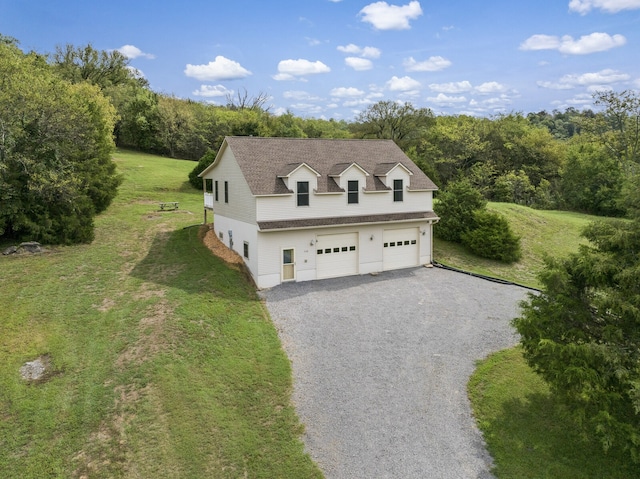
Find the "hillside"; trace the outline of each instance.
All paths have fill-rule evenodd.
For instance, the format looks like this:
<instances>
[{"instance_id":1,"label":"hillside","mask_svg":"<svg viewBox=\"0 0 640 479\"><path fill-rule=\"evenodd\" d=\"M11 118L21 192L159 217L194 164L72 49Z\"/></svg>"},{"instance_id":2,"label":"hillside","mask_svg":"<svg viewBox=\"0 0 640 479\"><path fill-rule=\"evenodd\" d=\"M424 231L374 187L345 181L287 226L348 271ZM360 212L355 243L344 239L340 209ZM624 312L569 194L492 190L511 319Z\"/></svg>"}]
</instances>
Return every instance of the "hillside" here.
<instances>
[{"instance_id":1,"label":"hillside","mask_svg":"<svg viewBox=\"0 0 640 479\"><path fill-rule=\"evenodd\" d=\"M320 477L320 472L305 453L298 437L302 430L290 403L291 381L290 366L265 309L243 274L212 255L199 239L203 197L185 182L194 163L118 150L114 158L125 180L114 203L96 221L96 240L88 246L50 247L41 255L0 256L0 477L41 478L49 477L104 478L131 477ZM49 367L43 378L32 383L22 380L19 372L23 363L39 358ZM179 201L179 210L159 212L159 201Z\"/></svg>"},{"instance_id":2,"label":"hillside","mask_svg":"<svg viewBox=\"0 0 640 479\"><path fill-rule=\"evenodd\" d=\"M543 258L547 255L561 257L577 250L579 244L587 241L579 236L583 228L592 221L600 219L594 216L571 212L538 210L510 203L489 203L488 209L501 213L507 217L514 232L521 237L523 257L519 262L510 265L495 261L483 259L472 255L462 246L434 238L434 259L441 263L477 273L504 279L528 286L535 287L539 286L536 276L543 266Z\"/></svg>"}]
</instances>

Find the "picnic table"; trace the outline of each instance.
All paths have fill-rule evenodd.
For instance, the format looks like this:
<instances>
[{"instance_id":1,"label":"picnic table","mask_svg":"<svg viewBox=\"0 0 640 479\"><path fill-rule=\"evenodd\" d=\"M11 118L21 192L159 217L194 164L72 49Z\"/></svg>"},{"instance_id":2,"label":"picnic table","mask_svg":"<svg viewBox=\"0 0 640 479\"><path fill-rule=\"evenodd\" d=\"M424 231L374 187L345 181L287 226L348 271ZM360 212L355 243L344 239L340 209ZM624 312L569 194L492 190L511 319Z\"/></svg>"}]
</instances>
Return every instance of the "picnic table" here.
<instances>
[{"instance_id":1,"label":"picnic table","mask_svg":"<svg viewBox=\"0 0 640 479\"><path fill-rule=\"evenodd\" d=\"M179 203L177 202L159 202L160 210L164 211L165 210L174 210L178 209Z\"/></svg>"}]
</instances>

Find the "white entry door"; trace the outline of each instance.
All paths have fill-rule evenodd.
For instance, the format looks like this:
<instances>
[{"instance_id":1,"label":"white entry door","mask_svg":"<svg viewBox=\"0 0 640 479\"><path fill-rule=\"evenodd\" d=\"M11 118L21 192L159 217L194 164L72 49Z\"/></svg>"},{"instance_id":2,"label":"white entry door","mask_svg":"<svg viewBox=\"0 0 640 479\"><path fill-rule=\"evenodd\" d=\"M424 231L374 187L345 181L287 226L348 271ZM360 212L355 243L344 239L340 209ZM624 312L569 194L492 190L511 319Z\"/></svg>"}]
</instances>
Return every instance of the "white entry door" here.
<instances>
[{"instance_id":1,"label":"white entry door","mask_svg":"<svg viewBox=\"0 0 640 479\"><path fill-rule=\"evenodd\" d=\"M419 265L419 228L405 228L401 229L384 230L383 235L383 269L388 270L412 267Z\"/></svg>"},{"instance_id":2,"label":"white entry door","mask_svg":"<svg viewBox=\"0 0 640 479\"><path fill-rule=\"evenodd\" d=\"M348 233L346 234L318 235L316 242L316 266L318 279L358 274L358 233Z\"/></svg>"},{"instance_id":3,"label":"white entry door","mask_svg":"<svg viewBox=\"0 0 640 479\"><path fill-rule=\"evenodd\" d=\"M292 248L282 249L282 273L281 271L282 278L282 282L295 280L295 250Z\"/></svg>"}]
</instances>

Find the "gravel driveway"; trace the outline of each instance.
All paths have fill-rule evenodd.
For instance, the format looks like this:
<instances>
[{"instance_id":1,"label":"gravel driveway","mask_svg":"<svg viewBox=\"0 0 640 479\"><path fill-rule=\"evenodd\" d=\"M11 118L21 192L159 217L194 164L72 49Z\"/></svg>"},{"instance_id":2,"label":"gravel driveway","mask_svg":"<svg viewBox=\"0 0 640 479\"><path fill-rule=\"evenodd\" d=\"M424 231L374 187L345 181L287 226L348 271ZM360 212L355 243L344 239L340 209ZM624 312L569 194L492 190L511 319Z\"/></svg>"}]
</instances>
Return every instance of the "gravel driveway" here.
<instances>
[{"instance_id":1,"label":"gravel driveway","mask_svg":"<svg viewBox=\"0 0 640 479\"><path fill-rule=\"evenodd\" d=\"M293 368L294 384L293 400L298 414L306 429L303 439L307 450L323 471L327 479L362 478L490 478L491 459L473 420L466 392L467 381L474 369L474 362L490 353L513 345L517 340L508 322L518 314L518 301L526 297L526 289L496 283L437 268L416 268L383 273L377 276L360 276L310 282L283 284L262 293Z\"/></svg>"}]
</instances>

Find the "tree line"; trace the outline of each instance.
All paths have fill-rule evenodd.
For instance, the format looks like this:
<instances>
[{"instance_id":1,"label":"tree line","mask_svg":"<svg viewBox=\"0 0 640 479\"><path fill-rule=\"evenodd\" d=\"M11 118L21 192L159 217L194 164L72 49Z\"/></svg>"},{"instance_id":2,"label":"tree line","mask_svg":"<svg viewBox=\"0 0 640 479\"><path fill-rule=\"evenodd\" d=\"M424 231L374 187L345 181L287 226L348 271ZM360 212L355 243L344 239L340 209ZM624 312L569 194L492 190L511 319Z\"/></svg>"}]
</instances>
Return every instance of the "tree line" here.
<instances>
[{"instance_id":1,"label":"tree line","mask_svg":"<svg viewBox=\"0 0 640 479\"><path fill-rule=\"evenodd\" d=\"M591 110L542 111L528 114L512 113L483 118L461 115L436 116L430 109L389 101L372 104L351 121L298 117L289 112L279 115L271 113L267 96L263 92L251 97L245 89L228 98L223 106L183 99L152 91L148 83L129 63L128 59L117 51L99 51L88 45L81 47L65 45L49 55L23 54L25 70L36 76L39 68L65 84L91 86L108 100L114 145L181 159L202 160L191 176L195 187L201 187L196 177L217 150L226 135L239 135L326 138L391 138L443 189L450 183L464 178L488 200L518 203L539 208L565 209L607 216L623 216L628 212L623 200L629 187L629 171L637 158L638 132L637 123L639 97L633 92L599 92L594 97L594 103L602 109L596 113ZM4 37L3 48L19 52L17 41ZM13 93L5 89L4 99ZM10 69L3 68L3 73L6 78ZM13 110L5 108L5 115Z\"/></svg>"}]
</instances>

